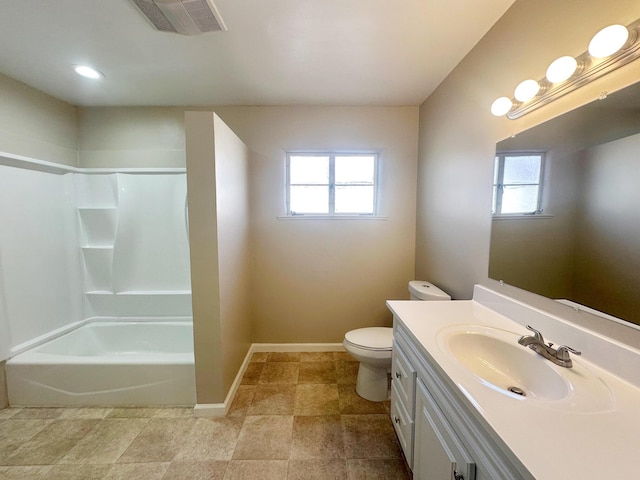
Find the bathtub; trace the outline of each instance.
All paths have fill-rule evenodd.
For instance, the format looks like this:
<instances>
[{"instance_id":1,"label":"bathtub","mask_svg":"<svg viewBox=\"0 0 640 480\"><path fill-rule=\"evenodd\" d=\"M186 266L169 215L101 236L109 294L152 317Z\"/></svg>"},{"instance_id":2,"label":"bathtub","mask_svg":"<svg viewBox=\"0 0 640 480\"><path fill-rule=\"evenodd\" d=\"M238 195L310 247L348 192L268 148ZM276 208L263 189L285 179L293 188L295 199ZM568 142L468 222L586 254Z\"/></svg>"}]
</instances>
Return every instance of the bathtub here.
<instances>
[{"instance_id":1,"label":"bathtub","mask_svg":"<svg viewBox=\"0 0 640 480\"><path fill-rule=\"evenodd\" d=\"M152 405L195 405L195 381L193 343L193 329L191 321L144 321L134 322L112 321L92 321L66 334L17 355L6 362L6 378L10 405L19 406L99 406Z\"/></svg>"}]
</instances>

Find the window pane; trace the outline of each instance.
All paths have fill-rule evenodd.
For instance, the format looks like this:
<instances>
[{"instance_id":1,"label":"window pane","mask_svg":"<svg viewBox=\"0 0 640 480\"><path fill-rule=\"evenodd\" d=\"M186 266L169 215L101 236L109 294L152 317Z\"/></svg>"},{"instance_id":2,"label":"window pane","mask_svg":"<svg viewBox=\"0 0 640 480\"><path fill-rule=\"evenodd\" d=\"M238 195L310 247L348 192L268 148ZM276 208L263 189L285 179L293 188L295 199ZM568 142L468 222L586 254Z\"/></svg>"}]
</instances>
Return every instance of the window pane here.
<instances>
[{"instance_id":1,"label":"window pane","mask_svg":"<svg viewBox=\"0 0 640 480\"><path fill-rule=\"evenodd\" d=\"M495 186L498 182L499 166L499 157L495 157L494 164L494 179L493 183Z\"/></svg>"},{"instance_id":2,"label":"window pane","mask_svg":"<svg viewBox=\"0 0 640 480\"><path fill-rule=\"evenodd\" d=\"M329 207L328 203L329 193L329 188L326 186L290 186L290 213L304 213L325 214L329 213Z\"/></svg>"},{"instance_id":3,"label":"window pane","mask_svg":"<svg viewBox=\"0 0 640 480\"><path fill-rule=\"evenodd\" d=\"M374 198L374 190L373 186L335 186L335 213L342 213L373 214Z\"/></svg>"},{"instance_id":4,"label":"window pane","mask_svg":"<svg viewBox=\"0 0 640 480\"><path fill-rule=\"evenodd\" d=\"M497 186L494 185L493 190L492 210L492 214L495 214L497 210Z\"/></svg>"},{"instance_id":5,"label":"window pane","mask_svg":"<svg viewBox=\"0 0 640 480\"><path fill-rule=\"evenodd\" d=\"M375 172L375 156L335 156L335 182L341 184L367 183L373 184Z\"/></svg>"},{"instance_id":6,"label":"window pane","mask_svg":"<svg viewBox=\"0 0 640 480\"><path fill-rule=\"evenodd\" d=\"M538 155L534 155L530 156L506 156L504 160L504 171L503 184L525 184L538 183L540 178L540 169L541 157Z\"/></svg>"},{"instance_id":7,"label":"window pane","mask_svg":"<svg viewBox=\"0 0 640 480\"><path fill-rule=\"evenodd\" d=\"M290 184L329 184L329 156L290 156Z\"/></svg>"},{"instance_id":8,"label":"window pane","mask_svg":"<svg viewBox=\"0 0 640 480\"><path fill-rule=\"evenodd\" d=\"M538 189L538 185L528 186L504 186L502 197L502 206L501 213L507 214L510 213L530 213L536 211L538 207L537 203Z\"/></svg>"}]
</instances>

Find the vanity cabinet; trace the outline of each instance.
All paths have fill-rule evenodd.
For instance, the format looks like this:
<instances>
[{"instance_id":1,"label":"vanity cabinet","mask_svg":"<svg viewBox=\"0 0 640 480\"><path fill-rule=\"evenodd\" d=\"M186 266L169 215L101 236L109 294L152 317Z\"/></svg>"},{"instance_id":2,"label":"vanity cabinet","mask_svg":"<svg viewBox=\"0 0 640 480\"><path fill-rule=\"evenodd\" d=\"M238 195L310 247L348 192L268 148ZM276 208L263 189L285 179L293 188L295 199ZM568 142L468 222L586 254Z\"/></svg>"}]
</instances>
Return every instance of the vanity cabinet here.
<instances>
[{"instance_id":1,"label":"vanity cabinet","mask_svg":"<svg viewBox=\"0 0 640 480\"><path fill-rule=\"evenodd\" d=\"M390 415L407 462L413 472L413 480L507 480L534 479L482 419L458 389L439 368L398 317L394 317L394 344L391 375L392 379Z\"/></svg>"}]
</instances>

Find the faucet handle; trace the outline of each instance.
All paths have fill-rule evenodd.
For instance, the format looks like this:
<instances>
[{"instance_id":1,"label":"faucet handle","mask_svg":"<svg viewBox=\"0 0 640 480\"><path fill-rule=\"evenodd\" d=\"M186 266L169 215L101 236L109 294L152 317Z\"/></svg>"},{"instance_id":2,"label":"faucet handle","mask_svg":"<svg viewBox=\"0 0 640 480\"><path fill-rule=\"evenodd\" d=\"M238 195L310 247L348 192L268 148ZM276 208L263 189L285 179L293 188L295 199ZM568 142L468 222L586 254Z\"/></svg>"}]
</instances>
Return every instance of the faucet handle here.
<instances>
[{"instance_id":1,"label":"faucet handle","mask_svg":"<svg viewBox=\"0 0 640 480\"><path fill-rule=\"evenodd\" d=\"M542 335L540 331L536 330L536 329L529 325L526 325L526 328L531 331L534 332L534 337L542 343L544 343L544 340Z\"/></svg>"},{"instance_id":2,"label":"faucet handle","mask_svg":"<svg viewBox=\"0 0 640 480\"><path fill-rule=\"evenodd\" d=\"M556 352L556 359L565 361L570 360L570 357L569 352L570 352L576 355L581 355L581 352L574 349L566 345L563 345L559 346Z\"/></svg>"}]
</instances>

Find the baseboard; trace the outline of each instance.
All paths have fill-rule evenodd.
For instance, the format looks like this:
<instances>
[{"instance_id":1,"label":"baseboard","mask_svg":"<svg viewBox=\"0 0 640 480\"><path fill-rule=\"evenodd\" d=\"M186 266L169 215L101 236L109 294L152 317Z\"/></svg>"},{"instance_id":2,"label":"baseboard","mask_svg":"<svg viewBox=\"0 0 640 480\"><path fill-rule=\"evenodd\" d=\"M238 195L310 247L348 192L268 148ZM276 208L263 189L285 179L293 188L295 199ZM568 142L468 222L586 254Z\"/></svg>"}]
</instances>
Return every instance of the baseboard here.
<instances>
[{"instance_id":1,"label":"baseboard","mask_svg":"<svg viewBox=\"0 0 640 480\"><path fill-rule=\"evenodd\" d=\"M251 349L252 352L335 352L346 351L341 343L253 343Z\"/></svg>"},{"instance_id":2,"label":"baseboard","mask_svg":"<svg viewBox=\"0 0 640 480\"><path fill-rule=\"evenodd\" d=\"M223 403L209 404L196 404L194 408L194 417L206 417L223 416L227 414L238 390L245 372L251 360L253 353L258 352L340 352L345 350L341 343L282 343L278 344L274 343L253 343L249 349L226 397Z\"/></svg>"}]
</instances>

